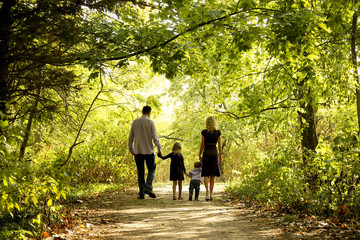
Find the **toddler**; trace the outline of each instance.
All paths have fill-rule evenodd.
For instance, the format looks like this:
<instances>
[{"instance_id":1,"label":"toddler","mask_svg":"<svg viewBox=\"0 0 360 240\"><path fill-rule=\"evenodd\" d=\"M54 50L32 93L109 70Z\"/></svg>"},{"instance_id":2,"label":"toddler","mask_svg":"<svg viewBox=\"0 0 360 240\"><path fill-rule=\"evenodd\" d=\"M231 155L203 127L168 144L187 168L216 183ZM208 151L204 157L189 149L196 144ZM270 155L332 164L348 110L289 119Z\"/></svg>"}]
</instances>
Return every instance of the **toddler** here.
<instances>
[{"instance_id":1,"label":"toddler","mask_svg":"<svg viewBox=\"0 0 360 240\"><path fill-rule=\"evenodd\" d=\"M189 200L192 201L193 196L193 192L195 189L195 200L197 201L199 196L200 188L200 184L203 183L204 179L205 178L201 177L202 170L201 166L201 162L195 162L194 165L194 169L192 169L189 173L185 173L187 176L191 178L189 190Z\"/></svg>"}]
</instances>

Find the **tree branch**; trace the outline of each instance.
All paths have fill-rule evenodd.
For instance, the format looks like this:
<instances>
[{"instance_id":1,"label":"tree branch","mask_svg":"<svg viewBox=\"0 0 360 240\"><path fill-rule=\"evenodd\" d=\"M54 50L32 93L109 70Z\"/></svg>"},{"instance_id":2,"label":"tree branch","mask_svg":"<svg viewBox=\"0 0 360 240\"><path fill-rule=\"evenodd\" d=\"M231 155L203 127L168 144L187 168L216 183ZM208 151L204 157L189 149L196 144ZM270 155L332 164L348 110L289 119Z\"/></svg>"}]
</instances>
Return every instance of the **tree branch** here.
<instances>
[{"instance_id":1,"label":"tree branch","mask_svg":"<svg viewBox=\"0 0 360 240\"><path fill-rule=\"evenodd\" d=\"M172 133L166 136L162 135L159 135L159 138L164 138L173 140L184 141L183 139L171 137L169 137L175 133L175 132Z\"/></svg>"},{"instance_id":2,"label":"tree branch","mask_svg":"<svg viewBox=\"0 0 360 240\"><path fill-rule=\"evenodd\" d=\"M122 60L127 59L131 57L139 55L150 52L158 48L165 46L180 37L199 28L222 20L227 18L241 13L246 12L247 11L234 11L234 12L227 15L197 24L189 28L181 33L175 35L169 39L159 44L157 44L148 48L141 50L122 56L110 57L101 59L98 61L103 61L103 62L107 61ZM269 11L272 9L255 8L251 10ZM90 58L78 58L77 61L84 60L90 60Z\"/></svg>"},{"instance_id":3,"label":"tree branch","mask_svg":"<svg viewBox=\"0 0 360 240\"><path fill-rule=\"evenodd\" d=\"M225 111L216 110L214 111L220 113L225 114L237 120L247 118L251 116L253 114L242 115L244 116L239 116L231 112ZM275 107L274 105L281 103L287 100L284 100L271 106L267 108L261 110L260 112L263 112L273 110L280 109L284 109L293 108L290 106L283 106Z\"/></svg>"},{"instance_id":4,"label":"tree branch","mask_svg":"<svg viewBox=\"0 0 360 240\"><path fill-rule=\"evenodd\" d=\"M95 102L101 93L102 93L104 85L103 84L101 76L102 76L101 72L101 68L100 70L100 79L101 87L99 91L93 100L83 120L77 133L77 135L72 146L70 146L67 158L60 166L60 168L66 165L69 161L71 157L73 150L73 148L80 144L84 142L85 141L77 142L79 138L81 132L87 118Z\"/></svg>"},{"instance_id":5,"label":"tree branch","mask_svg":"<svg viewBox=\"0 0 360 240\"><path fill-rule=\"evenodd\" d=\"M19 160L20 162L23 161L25 154L26 149L29 139L31 131L33 121L36 114L39 102L41 91L41 86L38 86L37 93L34 104L33 105L30 111L28 122L26 127L25 132L22 143L21 143L19 155Z\"/></svg>"}]
</instances>

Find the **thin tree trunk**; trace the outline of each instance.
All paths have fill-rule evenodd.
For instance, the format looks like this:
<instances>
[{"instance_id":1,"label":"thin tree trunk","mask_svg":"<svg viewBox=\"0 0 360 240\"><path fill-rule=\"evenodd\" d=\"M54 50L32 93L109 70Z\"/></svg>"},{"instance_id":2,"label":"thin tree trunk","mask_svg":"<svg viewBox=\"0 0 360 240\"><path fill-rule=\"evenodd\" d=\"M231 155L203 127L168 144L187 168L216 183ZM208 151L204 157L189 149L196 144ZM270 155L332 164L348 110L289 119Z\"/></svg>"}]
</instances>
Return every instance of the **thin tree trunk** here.
<instances>
[{"instance_id":1,"label":"thin tree trunk","mask_svg":"<svg viewBox=\"0 0 360 240\"><path fill-rule=\"evenodd\" d=\"M357 22L358 18L357 13L357 11L355 11L353 15L352 24L351 44L351 52L353 68L354 72L354 76L356 81L356 101L358 124L358 135L360 135L360 82L358 69L357 56L356 50L356 46Z\"/></svg>"},{"instance_id":2,"label":"thin tree trunk","mask_svg":"<svg viewBox=\"0 0 360 240\"><path fill-rule=\"evenodd\" d=\"M29 139L31 131L33 120L36 114L39 101L41 92L41 86L39 86L38 89L34 104L33 105L30 111L30 113L24 136L21 146L20 145L19 161L22 161L24 158L25 152Z\"/></svg>"}]
</instances>

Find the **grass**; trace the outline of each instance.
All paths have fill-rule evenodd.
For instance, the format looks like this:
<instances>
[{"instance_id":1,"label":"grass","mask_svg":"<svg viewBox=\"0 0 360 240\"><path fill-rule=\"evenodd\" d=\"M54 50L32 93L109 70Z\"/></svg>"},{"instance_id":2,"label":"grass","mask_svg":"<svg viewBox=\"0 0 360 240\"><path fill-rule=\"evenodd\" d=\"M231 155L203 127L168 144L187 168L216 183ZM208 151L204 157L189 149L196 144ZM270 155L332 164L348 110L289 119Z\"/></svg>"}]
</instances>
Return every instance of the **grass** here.
<instances>
[{"instance_id":1,"label":"grass","mask_svg":"<svg viewBox=\"0 0 360 240\"><path fill-rule=\"evenodd\" d=\"M95 196L101 193L125 189L123 188L127 187L123 184L105 183L93 183L91 184L86 184L76 185L72 186L67 196L67 201L72 201L78 199L82 199L90 196Z\"/></svg>"}]
</instances>

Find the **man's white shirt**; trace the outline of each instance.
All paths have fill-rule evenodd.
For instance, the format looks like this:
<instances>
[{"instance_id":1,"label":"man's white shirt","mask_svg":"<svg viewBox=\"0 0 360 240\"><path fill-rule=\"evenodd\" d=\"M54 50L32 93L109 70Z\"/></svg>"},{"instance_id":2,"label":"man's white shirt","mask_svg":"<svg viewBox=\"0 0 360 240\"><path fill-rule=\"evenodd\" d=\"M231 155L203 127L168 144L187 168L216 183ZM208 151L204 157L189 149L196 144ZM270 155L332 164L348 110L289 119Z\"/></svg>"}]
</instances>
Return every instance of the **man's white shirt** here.
<instances>
[{"instance_id":1,"label":"man's white shirt","mask_svg":"<svg viewBox=\"0 0 360 240\"><path fill-rule=\"evenodd\" d=\"M148 116L144 115L143 116L134 120L131 126L131 130L130 130L128 146L130 151L135 154L154 154L154 143L160 153L161 151L161 147L158 135L154 123Z\"/></svg>"}]
</instances>

